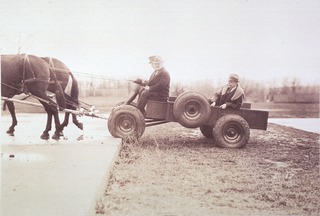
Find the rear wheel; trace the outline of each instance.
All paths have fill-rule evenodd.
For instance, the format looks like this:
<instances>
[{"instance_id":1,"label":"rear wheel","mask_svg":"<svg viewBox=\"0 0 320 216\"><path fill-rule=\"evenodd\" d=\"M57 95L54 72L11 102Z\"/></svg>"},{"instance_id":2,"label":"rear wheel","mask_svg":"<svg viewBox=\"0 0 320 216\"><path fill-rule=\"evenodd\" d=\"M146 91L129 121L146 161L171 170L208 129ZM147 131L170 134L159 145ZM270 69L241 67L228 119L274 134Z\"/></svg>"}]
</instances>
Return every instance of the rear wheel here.
<instances>
[{"instance_id":1,"label":"rear wheel","mask_svg":"<svg viewBox=\"0 0 320 216\"><path fill-rule=\"evenodd\" d=\"M128 105L121 105L113 108L111 112L110 116L108 120L108 129L110 133L113 137L120 138L129 138L133 137L139 139L137 138L141 137L144 132L145 128L145 122L144 117L140 111L136 108L132 106Z\"/></svg>"},{"instance_id":2,"label":"rear wheel","mask_svg":"<svg viewBox=\"0 0 320 216\"><path fill-rule=\"evenodd\" d=\"M220 118L213 129L213 136L215 140L215 141L219 147L234 148L240 148L244 147L247 143L250 137L250 129L248 123L241 116L235 115L225 115Z\"/></svg>"},{"instance_id":3,"label":"rear wheel","mask_svg":"<svg viewBox=\"0 0 320 216\"><path fill-rule=\"evenodd\" d=\"M211 111L210 106L206 97L199 93L195 92L185 92L181 94L180 94L175 101L173 107L173 113L178 123L179 123L183 126L189 128L195 128L200 126L204 124L208 119Z\"/></svg>"},{"instance_id":4,"label":"rear wheel","mask_svg":"<svg viewBox=\"0 0 320 216\"><path fill-rule=\"evenodd\" d=\"M201 127L200 125L200 130L203 135L207 138L213 138L213 127L208 125L202 125Z\"/></svg>"}]
</instances>

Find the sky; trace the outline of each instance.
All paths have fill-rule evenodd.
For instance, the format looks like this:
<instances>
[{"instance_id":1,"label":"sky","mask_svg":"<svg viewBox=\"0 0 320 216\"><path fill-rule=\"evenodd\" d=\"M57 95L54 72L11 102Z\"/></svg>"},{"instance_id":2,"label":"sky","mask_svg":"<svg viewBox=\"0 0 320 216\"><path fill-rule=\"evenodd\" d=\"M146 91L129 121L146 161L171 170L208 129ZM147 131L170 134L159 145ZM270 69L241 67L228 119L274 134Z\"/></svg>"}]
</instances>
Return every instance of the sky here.
<instances>
[{"instance_id":1,"label":"sky","mask_svg":"<svg viewBox=\"0 0 320 216\"><path fill-rule=\"evenodd\" d=\"M134 77L148 78L153 71L147 59L152 55L160 55L165 61L164 65L171 75L172 82L187 82L193 80L227 80L230 73L237 73L241 79L253 80L270 84L281 83L287 78L297 78L301 84L318 84L320 80L320 0L174 0L24 0L0 0L0 50L1 54L11 54L24 53L58 58L66 64L72 71L121 79L126 79Z\"/></svg>"}]
</instances>

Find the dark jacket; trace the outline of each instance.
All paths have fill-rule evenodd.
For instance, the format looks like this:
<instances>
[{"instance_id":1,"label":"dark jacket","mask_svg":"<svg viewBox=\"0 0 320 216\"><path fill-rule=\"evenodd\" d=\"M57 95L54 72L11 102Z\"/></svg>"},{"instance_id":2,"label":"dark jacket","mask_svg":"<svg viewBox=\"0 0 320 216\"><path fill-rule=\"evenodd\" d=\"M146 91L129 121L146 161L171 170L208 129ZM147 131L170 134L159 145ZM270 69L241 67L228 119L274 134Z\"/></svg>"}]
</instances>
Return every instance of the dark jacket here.
<instances>
[{"instance_id":1,"label":"dark jacket","mask_svg":"<svg viewBox=\"0 0 320 216\"><path fill-rule=\"evenodd\" d=\"M214 94L214 96L211 100L211 102L216 102L216 106L221 106L219 105L226 104L227 106L227 108L239 109L241 107L244 97L244 90L240 87L239 83L234 90L228 93L229 87L230 86L226 85L221 88L221 90Z\"/></svg>"},{"instance_id":2,"label":"dark jacket","mask_svg":"<svg viewBox=\"0 0 320 216\"><path fill-rule=\"evenodd\" d=\"M154 71L152 75L151 75L147 84L148 87L149 85L149 90L152 95L158 97L169 97L170 80L170 76L168 72L166 71L164 67L163 66L160 70L156 71Z\"/></svg>"}]
</instances>

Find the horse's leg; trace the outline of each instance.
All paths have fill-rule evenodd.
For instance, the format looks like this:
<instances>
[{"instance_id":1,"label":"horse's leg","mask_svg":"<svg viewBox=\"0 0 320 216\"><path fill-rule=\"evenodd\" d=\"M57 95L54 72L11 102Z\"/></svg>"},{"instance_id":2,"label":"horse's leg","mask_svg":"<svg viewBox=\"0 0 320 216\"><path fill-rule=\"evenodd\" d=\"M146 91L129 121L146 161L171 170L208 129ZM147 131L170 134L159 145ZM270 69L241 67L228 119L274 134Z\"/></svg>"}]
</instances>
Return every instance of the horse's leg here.
<instances>
[{"instance_id":1,"label":"horse's leg","mask_svg":"<svg viewBox=\"0 0 320 216\"><path fill-rule=\"evenodd\" d=\"M13 102L11 101L7 101L5 102L7 106L11 116L12 120L12 124L7 131L7 135L8 134L12 136L14 135L15 128L14 130L14 128L17 124L17 120L15 112L15 107Z\"/></svg>"},{"instance_id":2,"label":"horse's leg","mask_svg":"<svg viewBox=\"0 0 320 216\"><path fill-rule=\"evenodd\" d=\"M64 128L65 127L67 126L69 122L69 119L70 113L68 112L65 113L64 121L62 122L60 127L61 131L62 132ZM80 129L83 130L83 125L82 123L78 121L77 116L74 114L72 114L73 123Z\"/></svg>"},{"instance_id":3,"label":"horse's leg","mask_svg":"<svg viewBox=\"0 0 320 216\"><path fill-rule=\"evenodd\" d=\"M73 122L79 129L83 130L83 125L82 123L78 121L77 116L74 114L72 114L72 118ZM67 112L66 111L65 116L63 123L61 125L62 131L63 129L63 128L67 126L69 122L69 117L71 113ZM67 106L68 109L76 110L77 109L73 106Z\"/></svg>"},{"instance_id":4,"label":"horse's leg","mask_svg":"<svg viewBox=\"0 0 320 216\"><path fill-rule=\"evenodd\" d=\"M53 139L57 140L61 138L60 137L62 134L63 136L61 126L59 118L59 114L58 110L54 110L52 113L53 117L54 115L55 125L55 131L52 137L52 139Z\"/></svg>"},{"instance_id":5,"label":"horse's leg","mask_svg":"<svg viewBox=\"0 0 320 216\"><path fill-rule=\"evenodd\" d=\"M72 114L73 123L80 129L83 130L83 123L79 122L76 115L74 114Z\"/></svg>"},{"instance_id":6,"label":"horse's leg","mask_svg":"<svg viewBox=\"0 0 320 216\"><path fill-rule=\"evenodd\" d=\"M49 131L51 130L52 120L52 116L51 109L46 103L40 102L42 103L44 107L46 112L47 112L47 120L46 127L41 136L39 137L42 139L48 140L49 138Z\"/></svg>"},{"instance_id":7,"label":"horse's leg","mask_svg":"<svg viewBox=\"0 0 320 216\"><path fill-rule=\"evenodd\" d=\"M58 110L52 109L48 104L44 103L42 103L45 108L45 109L47 113L47 123L46 128L42 135L41 136L42 139L49 139L49 131L51 130L52 122L52 117L54 117L55 125L55 131L52 137L52 139L54 139L58 140L60 137L60 133L61 131L60 126L60 122L58 112Z\"/></svg>"},{"instance_id":8,"label":"horse's leg","mask_svg":"<svg viewBox=\"0 0 320 216\"><path fill-rule=\"evenodd\" d=\"M63 131L64 127L66 127L68 125L69 121L69 117L70 113L66 112L64 117L64 121L62 122L60 126L61 132Z\"/></svg>"}]
</instances>

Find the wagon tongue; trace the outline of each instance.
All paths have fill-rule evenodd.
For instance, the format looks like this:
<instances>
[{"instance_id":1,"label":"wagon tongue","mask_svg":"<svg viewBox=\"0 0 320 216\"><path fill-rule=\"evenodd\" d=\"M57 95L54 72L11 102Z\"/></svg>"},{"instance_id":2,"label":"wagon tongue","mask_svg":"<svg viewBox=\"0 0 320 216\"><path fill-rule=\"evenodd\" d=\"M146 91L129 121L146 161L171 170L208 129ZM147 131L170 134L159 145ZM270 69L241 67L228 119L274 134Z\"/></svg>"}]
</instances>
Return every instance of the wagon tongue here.
<instances>
[{"instance_id":1,"label":"wagon tongue","mask_svg":"<svg viewBox=\"0 0 320 216\"><path fill-rule=\"evenodd\" d=\"M88 116L96 118L107 119L109 119L106 116L102 115L98 115L99 110L97 110L96 111L95 106L92 106L88 109L81 108L76 111L72 110L67 110L67 112L70 112L77 115L82 116Z\"/></svg>"},{"instance_id":2,"label":"wagon tongue","mask_svg":"<svg viewBox=\"0 0 320 216\"><path fill-rule=\"evenodd\" d=\"M49 96L47 97L54 98L55 96L55 94L51 92L47 91L46 94Z\"/></svg>"}]
</instances>

